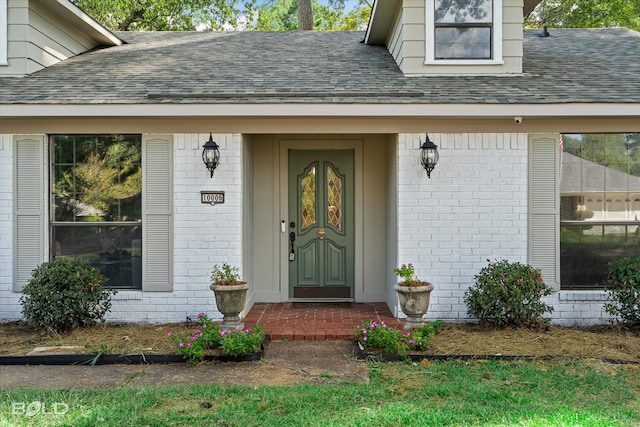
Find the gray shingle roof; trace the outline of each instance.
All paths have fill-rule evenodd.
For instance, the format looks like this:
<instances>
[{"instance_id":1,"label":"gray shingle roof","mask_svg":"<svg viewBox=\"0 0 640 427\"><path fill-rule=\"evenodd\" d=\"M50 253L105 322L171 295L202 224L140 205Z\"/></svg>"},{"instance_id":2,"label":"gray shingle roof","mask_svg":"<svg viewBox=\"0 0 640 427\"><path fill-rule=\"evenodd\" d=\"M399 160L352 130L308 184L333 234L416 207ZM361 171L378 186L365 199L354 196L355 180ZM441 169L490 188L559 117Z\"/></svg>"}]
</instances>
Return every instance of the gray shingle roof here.
<instances>
[{"instance_id":1,"label":"gray shingle roof","mask_svg":"<svg viewBox=\"0 0 640 427\"><path fill-rule=\"evenodd\" d=\"M361 44L364 34L360 32L180 32L117 33L127 44L86 53L54 65L24 78L0 78L0 103L11 104L232 103L400 103L404 104L473 103L511 104L528 103L640 103L640 34L626 29L555 29L549 38L538 38L539 31L525 31L524 57L524 74L513 76L456 76L404 77L386 48Z\"/></svg>"}]
</instances>

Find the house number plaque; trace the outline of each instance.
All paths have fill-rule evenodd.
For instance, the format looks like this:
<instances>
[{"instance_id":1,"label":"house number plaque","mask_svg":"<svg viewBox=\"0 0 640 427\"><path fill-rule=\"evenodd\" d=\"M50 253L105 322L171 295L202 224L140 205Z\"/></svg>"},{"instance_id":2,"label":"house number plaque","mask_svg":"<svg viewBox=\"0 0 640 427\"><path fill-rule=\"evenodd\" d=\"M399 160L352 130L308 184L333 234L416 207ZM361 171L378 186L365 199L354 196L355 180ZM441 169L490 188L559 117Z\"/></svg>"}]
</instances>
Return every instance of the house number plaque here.
<instances>
[{"instance_id":1,"label":"house number plaque","mask_svg":"<svg viewBox=\"0 0 640 427\"><path fill-rule=\"evenodd\" d=\"M214 192L206 191L201 191L201 203L213 205L225 203L225 193L222 191L212 191Z\"/></svg>"}]
</instances>

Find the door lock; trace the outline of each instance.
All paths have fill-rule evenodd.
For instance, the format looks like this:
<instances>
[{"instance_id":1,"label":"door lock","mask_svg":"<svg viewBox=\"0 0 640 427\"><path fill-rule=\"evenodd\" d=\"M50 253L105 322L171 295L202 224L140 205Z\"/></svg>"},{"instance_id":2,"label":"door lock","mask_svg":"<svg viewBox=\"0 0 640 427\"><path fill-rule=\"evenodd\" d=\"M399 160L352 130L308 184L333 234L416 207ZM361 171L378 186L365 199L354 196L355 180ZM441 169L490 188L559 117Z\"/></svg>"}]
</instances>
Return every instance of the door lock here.
<instances>
[{"instance_id":1,"label":"door lock","mask_svg":"<svg viewBox=\"0 0 640 427\"><path fill-rule=\"evenodd\" d=\"M318 231L317 235L320 240L324 240L326 233L325 229L321 228Z\"/></svg>"}]
</instances>

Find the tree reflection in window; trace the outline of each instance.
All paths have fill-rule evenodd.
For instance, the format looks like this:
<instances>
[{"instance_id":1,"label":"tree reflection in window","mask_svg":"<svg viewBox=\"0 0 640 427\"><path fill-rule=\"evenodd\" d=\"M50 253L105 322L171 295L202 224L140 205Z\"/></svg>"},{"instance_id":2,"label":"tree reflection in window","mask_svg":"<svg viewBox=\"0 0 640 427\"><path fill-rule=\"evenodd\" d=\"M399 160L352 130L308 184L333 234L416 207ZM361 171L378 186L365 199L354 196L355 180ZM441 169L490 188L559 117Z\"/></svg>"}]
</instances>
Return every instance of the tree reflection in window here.
<instances>
[{"instance_id":1,"label":"tree reflection in window","mask_svg":"<svg viewBox=\"0 0 640 427\"><path fill-rule=\"evenodd\" d=\"M339 231L342 231L342 200L343 196L342 191L343 186L342 184L342 180L337 174L331 166L327 166L327 185L328 211L327 222Z\"/></svg>"},{"instance_id":2,"label":"tree reflection in window","mask_svg":"<svg viewBox=\"0 0 640 427\"><path fill-rule=\"evenodd\" d=\"M436 0L434 4L435 24L435 59L492 59L493 19L493 0Z\"/></svg>"},{"instance_id":3,"label":"tree reflection in window","mask_svg":"<svg viewBox=\"0 0 640 427\"><path fill-rule=\"evenodd\" d=\"M590 289L604 287L609 262L619 258L640 256L640 133L622 134L563 134L560 156L560 259L561 289Z\"/></svg>"},{"instance_id":4,"label":"tree reflection in window","mask_svg":"<svg viewBox=\"0 0 640 427\"><path fill-rule=\"evenodd\" d=\"M80 221L84 222L107 221L139 221L141 217L142 172L141 163L141 145L139 136L114 135L110 136L53 136L53 156L54 178L53 190L54 200L54 221Z\"/></svg>"},{"instance_id":5,"label":"tree reflection in window","mask_svg":"<svg viewBox=\"0 0 640 427\"><path fill-rule=\"evenodd\" d=\"M81 258L100 270L108 279L108 286L117 288L140 289L142 285L142 193L141 135L58 135L51 138L52 179L51 184L52 203L51 242L51 258L72 257Z\"/></svg>"},{"instance_id":6,"label":"tree reflection in window","mask_svg":"<svg viewBox=\"0 0 640 427\"><path fill-rule=\"evenodd\" d=\"M300 189L301 193L300 197L301 201L301 231L305 230L316 223L316 166L312 166L300 181Z\"/></svg>"}]
</instances>

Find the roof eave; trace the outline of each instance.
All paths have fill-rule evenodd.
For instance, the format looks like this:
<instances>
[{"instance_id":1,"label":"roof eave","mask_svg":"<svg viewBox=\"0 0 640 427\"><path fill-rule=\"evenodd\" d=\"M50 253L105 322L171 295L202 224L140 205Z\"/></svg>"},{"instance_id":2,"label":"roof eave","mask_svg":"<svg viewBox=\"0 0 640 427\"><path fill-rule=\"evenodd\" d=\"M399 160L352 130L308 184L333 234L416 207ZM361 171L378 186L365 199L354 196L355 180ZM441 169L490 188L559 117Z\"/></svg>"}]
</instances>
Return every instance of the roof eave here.
<instances>
[{"instance_id":1,"label":"roof eave","mask_svg":"<svg viewBox=\"0 0 640 427\"><path fill-rule=\"evenodd\" d=\"M524 0L523 15L525 17L531 13L534 9L541 1L542 0Z\"/></svg>"},{"instance_id":2,"label":"roof eave","mask_svg":"<svg viewBox=\"0 0 640 427\"><path fill-rule=\"evenodd\" d=\"M386 0L382 1L378 0L374 0L371 14L365 37L365 43L371 45L385 45L393 20L396 15L397 11L401 4L401 0Z\"/></svg>"},{"instance_id":3,"label":"roof eave","mask_svg":"<svg viewBox=\"0 0 640 427\"><path fill-rule=\"evenodd\" d=\"M75 26L81 30L85 35L95 41L98 46L116 46L124 44L124 41L119 38L109 30L96 21L74 4L67 0L46 0L45 7L65 18L70 24Z\"/></svg>"}]
</instances>

